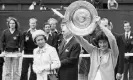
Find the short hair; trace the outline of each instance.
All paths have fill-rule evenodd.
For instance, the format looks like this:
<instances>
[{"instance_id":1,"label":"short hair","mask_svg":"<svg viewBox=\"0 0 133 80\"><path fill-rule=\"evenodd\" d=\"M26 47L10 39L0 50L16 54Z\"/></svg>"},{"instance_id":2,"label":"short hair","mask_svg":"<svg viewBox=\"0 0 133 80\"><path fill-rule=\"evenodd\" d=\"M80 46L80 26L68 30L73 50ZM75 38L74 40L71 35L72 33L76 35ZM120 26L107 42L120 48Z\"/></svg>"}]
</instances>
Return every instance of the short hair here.
<instances>
[{"instance_id":1,"label":"short hair","mask_svg":"<svg viewBox=\"0 0 133 80\"><path fill-rule=\"evenodd\" d=\"M51 21L55 22L56 25L58 22L55 18L50 18L49 20L48 18L48 22L50 25Z\"/></svg>"},{"instance_id":2,"label":"short hair","mask_svg":"<svg viewBox=\"0 0 133 80\"><path fill-rule=\"evenodd\" d=\"M51 25L47 22L46 21L43 25L45 26L46 25Z\"/></svg>"},{"instance_id":3,"label":"short hair","mask_svg":"<svg viewBox=\"0 0 133 80\"><path fill-rule=\"evenodd\" d=\"M106 40L108 43L109 47L110 47L108 39L104 32L100 31L96 34L96 36L95 40L97 47L99 47L98 42L99 44L99 40Z\"/></svg>"},{"instance_id":4,"label":"short hair","mask_svg":"<svg viewBox=\"0 0 133 80\"><path fill-rule=\"evenodd\" d=\"M38 22L37 21L37 19L35 18L31 18L30 17L29 22L32 21Z\"/></svg>"},{"instance_id":5,"label":"short hair","mask_svg":"<svg viewBox=\"0 0 133 80\"><path fill-rule=\"evenodd\" d=\"M130 25L130 22L128 21L124 21L123 24L129 23Z\"/></svg>"},{"instance_id":6,"label":"short hair","mask_svg":"<svg viewBox=\"0 0 133 80\"><path fill-rule=\"evenodd\" d=\"M15 23L15 29L18 30L18 29L20 26L20 25L17 19L13 17L8 17L7 20L7 26L10 28L9 24L12 19Z\"/></svg>"},{"instance_id":7,"label":"short hair","mask_svg":"<svg viewBox=\"0 0 133 80\"><path fill-rule=\"evenodd\" d=\"M49 25L51 28L51 25L47 22L44 23L42 28L45 28L46 25Z\"/></svg>"},{"instance_id":8,"label":"short hair","mask_svg":"<svg viewBox=\"0 0 133 80\"><path fill-rule=\"evenodd\" d=\"M112 26L113 29L113 26L111 25L113 25L111 21L110 20L106 18L102 18L101 20L107 20L108 21L108 25L111 26Z\"/></svg>"}]
</instances>

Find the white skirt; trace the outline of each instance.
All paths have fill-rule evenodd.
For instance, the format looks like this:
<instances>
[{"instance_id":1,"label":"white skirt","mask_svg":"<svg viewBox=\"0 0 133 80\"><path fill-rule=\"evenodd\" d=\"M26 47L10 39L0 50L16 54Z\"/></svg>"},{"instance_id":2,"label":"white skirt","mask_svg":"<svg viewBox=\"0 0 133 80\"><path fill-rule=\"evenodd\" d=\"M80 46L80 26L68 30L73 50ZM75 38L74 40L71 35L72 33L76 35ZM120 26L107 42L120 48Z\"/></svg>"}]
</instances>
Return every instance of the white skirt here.
<instances>
[{"instance_id":1,"label":"white skirt","mask_svg":"<svg viewBox=\"0 0 133 80\"><path fill-rule=\"evenodd\" d=\"M102 79L101 75L100 70L98 70L96 76L94 80L102 80Z\"/></svg>"}]
</instances>

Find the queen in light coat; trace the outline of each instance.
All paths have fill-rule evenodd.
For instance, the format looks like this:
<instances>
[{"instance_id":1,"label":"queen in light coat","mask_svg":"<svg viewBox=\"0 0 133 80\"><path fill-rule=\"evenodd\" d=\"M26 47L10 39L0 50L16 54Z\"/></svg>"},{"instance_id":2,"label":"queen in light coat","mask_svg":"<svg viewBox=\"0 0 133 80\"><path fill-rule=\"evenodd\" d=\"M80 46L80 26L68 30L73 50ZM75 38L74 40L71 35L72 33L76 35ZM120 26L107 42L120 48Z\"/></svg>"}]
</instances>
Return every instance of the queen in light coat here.
<instances>
[{"instance_id":1,"label":"queen in light coat","mask_svg":"<svg viewBox=\"0 0 133 80\"><path fill-rule=\"evenodd\" d=\"M50 74L50 69L53 70L54 70L60 67L61 64L56 50L55 48L51 46L46 43L45 42L46 39L45 34L42 30L38 30L32 35L33 39L38 46L36 49L35 48L33 53L34 53L33 69L34 71L37 75L37 80L48 80L48 79L47 75Z\"/></svg>"}]
</instances>

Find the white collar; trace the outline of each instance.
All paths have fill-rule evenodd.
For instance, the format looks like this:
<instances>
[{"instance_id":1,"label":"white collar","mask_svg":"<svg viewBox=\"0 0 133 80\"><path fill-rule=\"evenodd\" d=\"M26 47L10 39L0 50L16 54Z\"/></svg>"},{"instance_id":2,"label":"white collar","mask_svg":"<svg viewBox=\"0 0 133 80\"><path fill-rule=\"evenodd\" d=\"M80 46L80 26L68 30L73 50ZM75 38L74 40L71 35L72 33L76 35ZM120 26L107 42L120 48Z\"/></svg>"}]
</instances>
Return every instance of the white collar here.
<instances>
[{"instance_id":1,"label":"white collar","mask_svg":"<svg viewBox=\"0 0 133 80\"><path fill-rule=\"evenodd\" d=\"M130 35L131 31L127 32L125 32L125 36L126 34Z\"/></svg>"},{"instance_id":2,"label":"white collar","mask_svg":"<svg viewBox=\"0 0 133 80\"><path fill-rule=\"evenodd\" d=\"M71 40L73 36L71 37L69 37L68 39L64 39L66 40L66 44Z\"/></svg>"},{"instance_id":3,"label":"white collar","mask_svg":"<svg viewBox=\"0 0 133 80\"><path fill-rule=\"evenodd\" d=\"M14 30L10 29L9 30L11 33L12 35L15 31L15 28Z\"/></svg>"},{"instance_id":4,"label":"white collar","mask_svg":"<svg viewBox=\"0 0 133 80\"><path fill-rule=\"evenodd\" d=\"M51 30L47 35L46 33L46 37L48 41L49 35L53 36L52 35Z\"/></svg>"},{"instance_id":5,"label":"white collar","mask_svg":"<svg viewBox=\"0 0 133 80\"><path fill-rule=\"evenodd\" d=\"M127 32L125 32L125 36L127 36L128 33L128 39L130 37L131 31Z\"/></svg>"},{"instance_id":6,"label":"white collar","mask_svg":"<svg viewBox=\"0 0 133 80\"><path fill-rule=\"evenodd\" d=\"M58 30L56 28L53 32L52 30L51 33L54 32L58 32Z\"/></svg>"},{"instance_id":7,"label":"white collar","mask_svg":"<svg viewBox=\"0 0 133 80\"><path fill-rule=\"evenodd\" d=\"M32 31L31 27L30 29L29 27L28 31ZM36 31L36 29L33 30Z\"/></svg>"},{"instance_id":8,"label":"white collar","mask_svg":"<svg viewBox=\"0 0 133 80\"><path fill-rule=\"evenodd\" d=\"M30 28L27 30L31 32L31 34L37 30L35 28L34 31Z\"/></svg>"},{"instance_id":9,"label":"white collar","mask_svg":"<svg viewBox=\"0 0 133 80\"><path fill-rule=\"evenodd\" d=\"M49 35L53 36L52 35L52 32L50 30Z\"/></svg>"},{"instance_id":10,"label":"white collar","mask_svg":"<svg viewBox=\"0 0 133 80\"><path fill-rule=\"evenodd\" d=\"M38 51L42 51L41 52L42 53L44 53L47 49L48 44L46 42L45 45L43 48L39 48L38 46ZM40 52L39 52L39 53L40 53Z\"/></svg>"}]
</instances>

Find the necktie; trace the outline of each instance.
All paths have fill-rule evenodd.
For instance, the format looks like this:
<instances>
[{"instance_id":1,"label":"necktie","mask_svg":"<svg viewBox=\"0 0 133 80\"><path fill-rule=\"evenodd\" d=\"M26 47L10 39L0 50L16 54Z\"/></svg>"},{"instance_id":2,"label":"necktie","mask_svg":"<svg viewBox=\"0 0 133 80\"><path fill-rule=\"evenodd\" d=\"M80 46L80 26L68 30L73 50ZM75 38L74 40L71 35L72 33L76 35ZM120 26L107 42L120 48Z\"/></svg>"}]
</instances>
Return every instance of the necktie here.
<instances>
[{"instance_id":1,"label":"necktie","mask_svg":"<svg viewBox=\"0 0 133 80\"><path fill-rule=\"evenodd\" d=\"M126 37L124 38L128 39L128 33L126 33Z\"/></svg>"},{"instance_id":2,"label":"necktie","mask_svg":"<svg viewBox=\"0 0 133 80\"><path fill-rule=\"evenodd\" d=\"M67 41L64 39L63 41L62 50L65 46Z\"/></svg>"}]
</instances>

